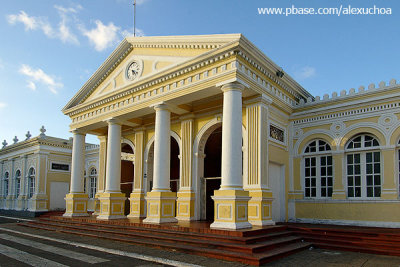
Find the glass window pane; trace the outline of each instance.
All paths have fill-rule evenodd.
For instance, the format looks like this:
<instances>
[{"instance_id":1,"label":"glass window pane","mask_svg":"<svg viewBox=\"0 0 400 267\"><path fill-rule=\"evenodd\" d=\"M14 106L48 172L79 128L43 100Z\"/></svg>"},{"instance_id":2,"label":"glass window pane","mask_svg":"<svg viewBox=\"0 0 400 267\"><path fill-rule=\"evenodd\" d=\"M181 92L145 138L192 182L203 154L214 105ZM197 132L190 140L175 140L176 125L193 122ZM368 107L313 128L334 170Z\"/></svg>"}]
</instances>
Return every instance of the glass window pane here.
<instances>
[{"instance_id":1,"label":"glass window pane","mask_svg":"<svg viewBox=\"0 0 400 267\"><path fill-rule=\"evenodd\" d=\"M373 179L372 175L368 175L367 178L367 186L373 185Z\"/></svg>"},{"instance_id":2,"label":"glass window pane","mask_svg":"<svg viewBox=\"0 0 400 267\"><path fill-rule=\"evenodd\" d=\"M307 188L305 190L305 195L306 197L310 197L310 190L311 189Z\"/></svg>"},{"instance_id":3,"label":"glass window pane","mask_svg":"<svg viewBox=\"0 0 400 267\"><path fill-rule=\"evenodd\" d=\"M361 184L361 177L359 176L355 176L355 184L356 186L360 186Z\"/></svg>"},{"instance_id":4,"label":"glass window pane","mask_svg":"<svg viewBox=\"0 0 400 267\"><path fill-rule=\"evenodd\" d=\"M347 171L348 175L352 175L353 173L353 166L349 166L351 165L347 166Z\"/></svg>"},{"instance_id":5,"label":"glass window pane","mask_svg":"<svg viewBox=\"0 0 400 267\"><path fill-rule=\"evenodd\" d=\"M348 164L352 164L353 162L353 155L347 155L347 162Z\"/></svg>"},{"instance_id":6,"label":"glass window pane","mask_svg":"<svg viewBox=\"0 0 400 267\"><path fill-rule=\"evenodd\" d=\"M360 173L361 175L361 167L362 166L358 165L353 166L355 167L354 173L359 175Z\"/></svg>"},{"instance_id":7,"label":"glass window pane","mask_svg":"<svg viewBox=\"0 0 400 267\"><path fill-rule=\"evenodd\" d=\"M328 167L328 170L327 175L331 176L332 174L332 167Z\"/></svg>"},{"instance_id":8,"label":"glass window pane","mask_svg":"<svg viewBox=\"0 0 400 267\"><path fill-rule=\"evenodd\" d=\"M332 165L332 156L329 156L327 157L328 161L328 165Z\"/></svg>"},{"instance_id":9,"label":"glass window pane","mask_svg":"<svg viewBox=\"0 0 400 267\"><path fill-rule=\"evenodd\" d=\"M315 179L311 179L311 186L314 187L316 186L316 179L314 178Z\"/></svg>"},{"instance_id":10,"label":"glass window pane","mask_svg":"<svg viewBox=\"0 0 400 267\"><path fill-rule=\"evenodd\" d=\"M380 162L380 152L374 152L374 162Z\"/></svg>"},{"instance_id":11,"label":"glass window pane","mask_svg":"<svg viewBox=\"0 0 400 267\"><path fill-rule=\"evenodd\" d=\"M327 179L323 178L321 180L321 186L326 186L326 180Z\"/></svg>"},{"instance_id":12,"label":"glass window pane","mask_svg":"<svg viewBox=\"0 0 400 267\"><path fill-rule=\"evenodd\" d=\"M367 164L366 167L366 173L368 174L372 174L372 164Z\"/></svg>"},{"instance_id":13,"label":"glass window pane","mask_svg":"<svg viewBox=\"0 0 400 267\"><path fill-rule=\"evenodd\" d=\"M353 187L349 187L348 190L348 196L350 197L354 197L354 191Z\"/></svg>"},{"instance_id":14,"label":"glass window pane","mask_svg":"<svg viewBox=\"0 0 400 267\"><path fill-rule=\"evenodd\" d=\"M308 177L310 176L310 170L311 169L307 168L305 170L305 176Z\"/></svg>"},{"instance_id":15,"label":"glass window pane","mask_svg":"<svg viewBox=\"0 0 400 267\"><path fill-rule=\"evenodd\" d=\"M354 154L354 162L356 163L360 163L360 154Z\"/></svg>"},{"instance_id":16,"label":"glass window pane","mask_svg":"<svg viewBox=\"0 0 400 267\"><path fill-rule=\"evenodd\" d=\"M328 186L331 187L333 186L333 179L334 178L330 177L328 179Z\"/></svg>"},{"instance_id":17,"label":"glass window pane","mask_svg":"<svg viewBox=\"0 0 400 267\"><path fill-rule=\"evenodd\" d=\"M328 188L328 197L332 197L332 192L333 192L332 188Z\"/></svg>"},{"instance_id":18,"label":"glass window pane","mask_svg":"<svg viewBox=\"0 0 400 267\"><path fill-rule=\"evenodd\" d=\"M366 153L366 159L367 163L371 163L372 161L372 152L368 152L370 153Z\"/></svg>"},{"instance_id":19,"label":"glass window pane","mask_svg":"<svg viewBox=\"0 0 400 267\"><path fill-rule=\"evenodd\" d=\"M352 177L348 177L348 184L349 186L353 186L353 178Z\"/></svg>"},{"instance_id":20,"label":"glass window pane","mask_svg":"<svg viewBox=\"0 0 400 267\"><path fill-rule=\"evenodd\" d=\"M326 169L327 168L323 167L321 169L321 174L322 176L326 176Z\"/></svg>"},{"instance_id":21,"label":"glass window pane","mask_svg":"<svg viewBox=\"0 0 400 267\"><path fill-rule=\"evenodd\" d=\"M380 175L375 175L374 178L374 185L381 185L381 182Z\"/></svg>"},{"instance_id":22,"label":"glass window pane","mask_svg":"<svg viewBox=\"0 0 400 267\"><path fill-rule=\"evenodd\" d=\"M316 196L316 188L312 188L311 191L311 196L314 197Z\"/></svg>"},{"instance_id":23,"label":"glass window pane","mask_svg":"<svg viewBox=\"0 0 400 267\"><path fill-rule=\"evenodd\" d=\"M355 190L355 197L361 197L361 187L356 187Z\"/></svg>"},{"instance_id":24,"label":"glass window pane","mask_svg":"<svg viewBox=\"0 0 400 267\"><path fill-rule=\"evenodd\" d=\"M316 176L316 168L314 167L315 168L311 168L311 176Z\"/></svg>"},{"instance_id":25,"label":"glass window pane","mask_svg":"<svg viewBox=\"0 0 400 267\"><path fill-rule=\"evenodd\" d=\"M373 191L373 187L367 187L367 197L373 197L374 196Z\"/></svg>"},{"instance_id":26,"label":"glass window pane","mask_svg":"<svg viewBox=\"0 0 400 267\"><path fill-rule=\"evenodd\" d=\"M381 197L381 188L379 187L375 187L374 197Z\"/></svg>"},{"instance_id":27,"label":"glass window pane","mask_svg":"<svg viewBox=\"0 0 400 267\"><path fill-rule=\"evenodd\" d=\"M325 166L326 164L326 157L321 157L321 165Z\"/></svg>"},{"instance_id":28,"label":"glass window pane","mask_svg":"<svg viewBox=\"0 0 400 267\"><path fill-rule=\"evenodd\" d=\"M306 187L310 187L310 179L306 179L305 181L305 185Z\"/></svg>"},{"instance_id":29,"label":"glass window pane","mask_svg":"<svg viewBox=\"0 0 400 267\"><path fill-rule=\"evenodd\" d=\"M374 173L380 173L380 165L381 164L378 163L374 164Z\"/></svg>"}]
</instances>

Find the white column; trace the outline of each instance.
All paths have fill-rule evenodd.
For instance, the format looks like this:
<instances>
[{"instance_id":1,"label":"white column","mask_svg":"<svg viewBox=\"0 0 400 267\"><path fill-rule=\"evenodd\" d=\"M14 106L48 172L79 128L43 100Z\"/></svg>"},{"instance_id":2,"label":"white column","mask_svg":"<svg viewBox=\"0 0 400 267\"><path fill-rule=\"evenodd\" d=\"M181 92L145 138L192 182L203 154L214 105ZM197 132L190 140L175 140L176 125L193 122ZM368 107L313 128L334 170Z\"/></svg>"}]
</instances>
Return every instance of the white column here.
<instances>
[{"instance_id":1,"label":"white column","mask_svg":"<svg viewBox=\"0 0 400 267\"><path fill-rule=\"evenodd\" d=\"M153 190L151 190L155 192L166 191L170 191L170 112L166 104L160 104L154 107L156 111L155 131L154 152L154 160L153 185Z\"/></svg>"},{"instance_id":2,"label":"white column","mask_svg":"<svg viewBox=\"0 0 400 267\"><path fill-rule=\"evenodd\" d=\"M222 86L222 91L224 92L223 103L222 143L221 184L221 190L243 190L242 169L242 93L244 86L237 83L232 83Z\"/></svg>"},{"instance_id":3,"label":"white column","mask_svg":"<svg viewBox=\"0 0 400 267\"><path fill-rule=\"evenodd\" d=\"M73 140L72 155L71 178L71 182L70 193L83 193L83 184L85 157L85 134L81 133L77 131L73 131ZM36 172L37 176L38 176L39 172ZM40 186L37 183L36 187Z\"/></svg>"},{"instance_id":4,"label":"white column","mask_svg":"<svg viewBox=\"0 0 400 267\"><path fill-rule=\"evenodd\" d=\"M105 192L110 193L114 192L121 193L120 187L121 173L121 125L115 119L111 119L107 121L108 123L108 130L107 151L106 174L106 183Z\"/></svg>"}]
</instances>

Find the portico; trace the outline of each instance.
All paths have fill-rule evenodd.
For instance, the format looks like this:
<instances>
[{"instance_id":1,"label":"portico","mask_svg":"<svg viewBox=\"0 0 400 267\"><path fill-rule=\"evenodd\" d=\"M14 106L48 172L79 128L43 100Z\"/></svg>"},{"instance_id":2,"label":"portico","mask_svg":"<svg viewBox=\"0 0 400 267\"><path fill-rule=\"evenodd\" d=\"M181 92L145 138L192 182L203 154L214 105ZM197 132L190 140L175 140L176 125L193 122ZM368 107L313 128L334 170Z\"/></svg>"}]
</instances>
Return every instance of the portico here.
<instances>
[{"instance_id":1,"label":"portico","mask_svg":"<svg viewBox=\"0 0 400 267\"><path fill-rule=\"evenodd\" d=\"M163 223L206 219L203 213L208 196L214 204L206 208L213 213L211 228L241 229L257 225L273 224L271 215L273 194L269 187L268 175L268 133L270 110L274 102L287 107L299 93L294 88L284 93L273 76L274 66L262 69L249 59L245 51L252 44L240 35L217 35L211 36L161 37L126 38L93 76L67 105L63 110L72 120L71 127L74 131L74 150L73 154L71 191L66 198L69 208L64 216L85 215L85 196L79 186L83 177L80 162L82 158L80 145L86 134L94 134L100 137L99 187L96 196L96 219L103 220L123 218L143 218L144 223ZM129 214L124 214L126 195L121 192L121 139L128 140L135 146L132 161L134 168L131 179L132 191L129 197ZM221 151L213 155L221 172L211 172L204 168L215 168L216 165L205 165L204 160L208 156L203 152L210 135L217 129L222 133L213 137L216 141L208 142L222 147L207 146L212 150ZM141 72L136 75L126 75L134 61ZM204 178L204 173L214 173L215 177ZM213 188L210 178L216 181Z\"/></svg>"}]
</instances>

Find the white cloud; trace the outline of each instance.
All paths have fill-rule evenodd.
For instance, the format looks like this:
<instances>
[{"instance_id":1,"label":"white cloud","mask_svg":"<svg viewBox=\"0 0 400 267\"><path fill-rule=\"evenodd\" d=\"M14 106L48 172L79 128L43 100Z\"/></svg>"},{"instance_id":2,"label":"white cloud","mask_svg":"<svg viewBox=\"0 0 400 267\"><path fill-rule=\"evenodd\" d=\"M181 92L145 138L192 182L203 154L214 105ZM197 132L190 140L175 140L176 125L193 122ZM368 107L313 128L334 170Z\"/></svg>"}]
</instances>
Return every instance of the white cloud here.
<instances>
[{"instance_id":1,"label":"white cloud","mask_svg":"<svg viewBox=\"0 0 400 267\"><path fill-rule=\"evenodd\" d=\"M36 88L36 84L33 82L38 82L44 84L52 93L57 94L57 89L63 87L63 84L59 82L56 82L55 78L47 74L41 69L34 69L28 65L24 64L20 68L19 72L32 79L28 81L28 87L33 90L37 89Z\"/></svg>"},{"instance_id":2,"label":"white cloud","mask_svg":"<svg viewBox=\"0 0 400 267\"><path fill-rule=\"evenodd\" d=\"M0 109L2 109L8 106L7 103L3 102L0 102Z\"/></svg>"},{"instance_id":3,"label":"white cloud","mask_svg":"<svg viewBox=\"0 0 400 267\"><path fill-rule=\"evenodd\" d=\"M316 75L316 69L314 67L306 66L294 72L296 78L299 79L303 80L309 78L310 78Z\"/></svg>"},{"instance_id":4,"label":"white cloud","mask_svg":"<svg viewBox=\"0 0 400 267\"><path fill-rule=\"evenodd\" d=\"M120 28L114 25L111 21L108 25L104 25L101 20L97 20L95 21L96 27L91 29L92 30L88 30L83 27L81 27L82 34L85 35L94 46L97 51L102 51L112 46L119 41L119 34Z\"/></svg>"},{"instance_id":5,"label":"white cloud","mask_svg":"<svg viewBox=\"0 0 400 267\"><path fill-rule=\"evenodd\" d=\"M70 27L68 26L69 18L69 13L76 13L83 8L79 5L74 8L65 8L61 6L56 6L53 8L57 9L60 17L60 23L58 24L58 28L54 29L52 25L48 22L47 18L30 16L24 11L22 11L18 14L12 14L7 16L7 20L9 24L14 25L18 22L24 24L26 31L33 30L41 30L47 37L52 38L59 38L62 42L67 43L80 44L76 35L72 33Z\"/></svg>"},{"instance_id":6,"label":"white cloud","mask_svg":"<svg viewBox=\"0 0 400 267\"><path fill-rule=\"evenodd\" d=\"M32 81L28 81L27 87L31 89L33 91L37 90L36 89L36 84Z\"/></svg>"},{"instance_id":7,"label":"white cloud","mask_svg":"<svg viewBox=\"0 0 400 267\"><path fill-rule=\"evenodd\" d=\"M38 23L38 18L32 17L29 16L26 12L22 11L21 10L19 14L12 14L7 16L8 23L13 25L17 23L18 22L23 23L25 26L25 30L34 30L39 26Z\"/></svg>"}]
</instances>

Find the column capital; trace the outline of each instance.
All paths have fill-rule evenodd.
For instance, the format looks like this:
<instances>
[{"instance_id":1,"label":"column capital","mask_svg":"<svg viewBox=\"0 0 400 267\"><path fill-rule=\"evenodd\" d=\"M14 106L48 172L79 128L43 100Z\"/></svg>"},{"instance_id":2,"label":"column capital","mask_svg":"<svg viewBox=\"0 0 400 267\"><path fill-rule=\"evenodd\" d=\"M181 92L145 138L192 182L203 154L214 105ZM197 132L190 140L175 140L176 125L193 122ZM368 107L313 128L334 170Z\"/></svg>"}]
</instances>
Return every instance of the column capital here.
<instances>
[{"instance_id":1,"label":"column capital","mask_svg":"<svg viewBox=\"0 0 400 267\"><path fill-rule=\"evenodd\" d=\"M242 84L237 82L233 82L229 83L222 85L221 89L223 92L232 91L238 91L242 92L245 88L246 87Z\"/></svg>"},{"instance_id":2,"label":"column capital","mask_svg":"<svg viewBox=\"0 0 400 267\"><path fill-rule=\"evenodd\" d=\"M85 136L87 134L81 129L72 129L70 132L74 135L81 135Z\"/></svg>"},{"instance_id":3,"label":"column capital","mask_svg":"<svg viewBox=\"0 0 400 267\"><path fill-rule=\"evenodd\" d=\"M164 102L160 102L150 106L150 107L155 108L153 109L157 111L160 110L165 110L170 111L170 107Z\"/></svg>"},{"instance_id":4,"label":"column capital","mask_svg":"<svg viewBox=\"0 0 400 267\"><path fill-rule=\"evenodd\" d=\"M109 118L105 120L104 121L109 125L122 125L122 122L119 120L115 118Z\"/></svg>"}]
</instances>

